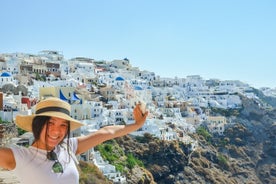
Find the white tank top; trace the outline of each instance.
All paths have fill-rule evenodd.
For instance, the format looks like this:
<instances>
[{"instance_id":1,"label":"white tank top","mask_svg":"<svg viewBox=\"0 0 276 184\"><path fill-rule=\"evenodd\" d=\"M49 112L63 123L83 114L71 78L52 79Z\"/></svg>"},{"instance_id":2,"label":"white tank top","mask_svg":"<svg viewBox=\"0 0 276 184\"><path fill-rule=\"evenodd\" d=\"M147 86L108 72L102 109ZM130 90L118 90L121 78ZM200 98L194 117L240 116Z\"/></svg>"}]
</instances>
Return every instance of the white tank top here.
<instances>
[{"instance_id":1,"label":"white tank top","mask_svg":"<svg viewBox=\"0 0 276 184\"><path fill-rule=\"evenodd\" d=\"M29 148L19 146L15 146L11 147L15 158L16 164L14 171L16 175L22 184L30 184L34 183L41 184L79 184L79 174L76 165L74 161L78 143L76 138L70 138L70 154L73 156L69 156L67 150L66 139L64 146L57 146L55 150L58 157L59 162L62 164L64 173L55 173L52 171L52 167L55 161L51 161L46 158L47 151L45 150L39 149L32 146L28 147Z\"/></svg>"}]
</instances>

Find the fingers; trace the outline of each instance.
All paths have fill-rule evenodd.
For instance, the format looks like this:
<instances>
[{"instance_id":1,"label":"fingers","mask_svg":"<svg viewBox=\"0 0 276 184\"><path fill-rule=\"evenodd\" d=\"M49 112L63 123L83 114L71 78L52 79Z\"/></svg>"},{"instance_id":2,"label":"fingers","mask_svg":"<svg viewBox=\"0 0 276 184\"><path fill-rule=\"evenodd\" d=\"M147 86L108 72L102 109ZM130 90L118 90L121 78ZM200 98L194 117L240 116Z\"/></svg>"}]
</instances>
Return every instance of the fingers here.
<instances>
[{"instance_id":1,"label":"fingers","mask_svg":"<svg viewBox=\"0 0 276 184\"><path fill-rule=\"evenodd\" d=\"M142 110L140 105L138 103L135 107L133 112L135 117L139 118L144 117L145 117L149 114L148 113L145 108L144 111Z\"/></svg>"},{"instance_id":2,"label":"fingers","mask_svg":"<svg viewBox=\"0 0 276 184\"><path fill-rule=\"evenodd\" d=\"M140 109L143 114L146 112L146 103L143 101L139 101L138 105Z\"/></svg>"}]
</instances>

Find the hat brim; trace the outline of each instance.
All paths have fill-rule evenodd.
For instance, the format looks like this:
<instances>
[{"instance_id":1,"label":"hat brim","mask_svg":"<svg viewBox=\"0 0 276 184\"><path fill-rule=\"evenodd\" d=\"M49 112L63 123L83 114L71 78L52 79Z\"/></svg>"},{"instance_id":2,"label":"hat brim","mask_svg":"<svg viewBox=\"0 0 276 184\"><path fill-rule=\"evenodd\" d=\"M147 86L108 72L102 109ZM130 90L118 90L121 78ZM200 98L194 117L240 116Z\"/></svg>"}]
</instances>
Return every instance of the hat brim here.
<instances>
[{"instance_id":1,"label":"hat brim","mask_svg":"<svg viewBox=\"0 0 276 184\"><path fill-rule=\"evenodd\" d=\"M84 125L84 124L74 119L69 116L64 114L65 113L57 112L53 112L49 111L51 112L40 113L42 114L24 115L17 115L15 121L17 126L20 128L29 132L32 132L32 124L34 117L39 116L44 116L55 117L67 120L70 122L70 131L73 131L79 128Z\"/></svg>"}]
</instances>

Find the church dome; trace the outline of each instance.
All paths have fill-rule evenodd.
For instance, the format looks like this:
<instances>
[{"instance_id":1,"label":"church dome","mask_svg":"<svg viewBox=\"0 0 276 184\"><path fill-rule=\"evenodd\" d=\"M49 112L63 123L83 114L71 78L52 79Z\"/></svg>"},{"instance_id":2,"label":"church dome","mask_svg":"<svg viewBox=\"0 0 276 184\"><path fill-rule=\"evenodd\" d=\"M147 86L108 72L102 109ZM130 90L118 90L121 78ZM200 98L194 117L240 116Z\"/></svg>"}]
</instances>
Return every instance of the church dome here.
<instances>
[{"instance_id":1,"label":"church dome","mask_svg":"<svg viewBox=\"0 0 276 184\"><path fill-rule=\"evenodd\" d=\"M123 78L119 76L118 78L117 76L115 80L118 81L124 81L124 78Z\"/></svg>"},{"instance_id":2,"label":"church dome","mask_svg":"<svg viewBox=\"0 0 276 184\"><path fill-rule=\"evenodd\" d=\"M11 74L7 72L3 72L1 75L1 77L11 77Z\"/></svg>"}]
</instances>

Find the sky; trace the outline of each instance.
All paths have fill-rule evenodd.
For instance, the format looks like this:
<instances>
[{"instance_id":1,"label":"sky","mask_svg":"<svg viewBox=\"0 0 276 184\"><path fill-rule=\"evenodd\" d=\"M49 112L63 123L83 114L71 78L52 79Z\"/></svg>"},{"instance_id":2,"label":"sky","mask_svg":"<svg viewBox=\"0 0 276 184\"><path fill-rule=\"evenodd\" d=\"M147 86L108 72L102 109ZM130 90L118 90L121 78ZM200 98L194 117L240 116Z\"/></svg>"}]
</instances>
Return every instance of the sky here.
<instances>
[{"instance_id":1,"label":"sky","mask_svg":"<svg viewBox=\"0 0 276 184\"><path fill-rule=\"evenodd\" d=\"M161 77L180 78L185 78L190 75L200 75L203 79L240 80L256 88L265 87L276 88L276 0L270 0L49 0L45 1L39 0L0 0L0 15L0 53L13 53L18 52L36 54L43 50L53 50L61 52L65 59L77 57L86 57L98 60L113 61L111 60L128 58L132 66L139 67L139 69L153 72Z\"/></svg>"}]
</instances>

